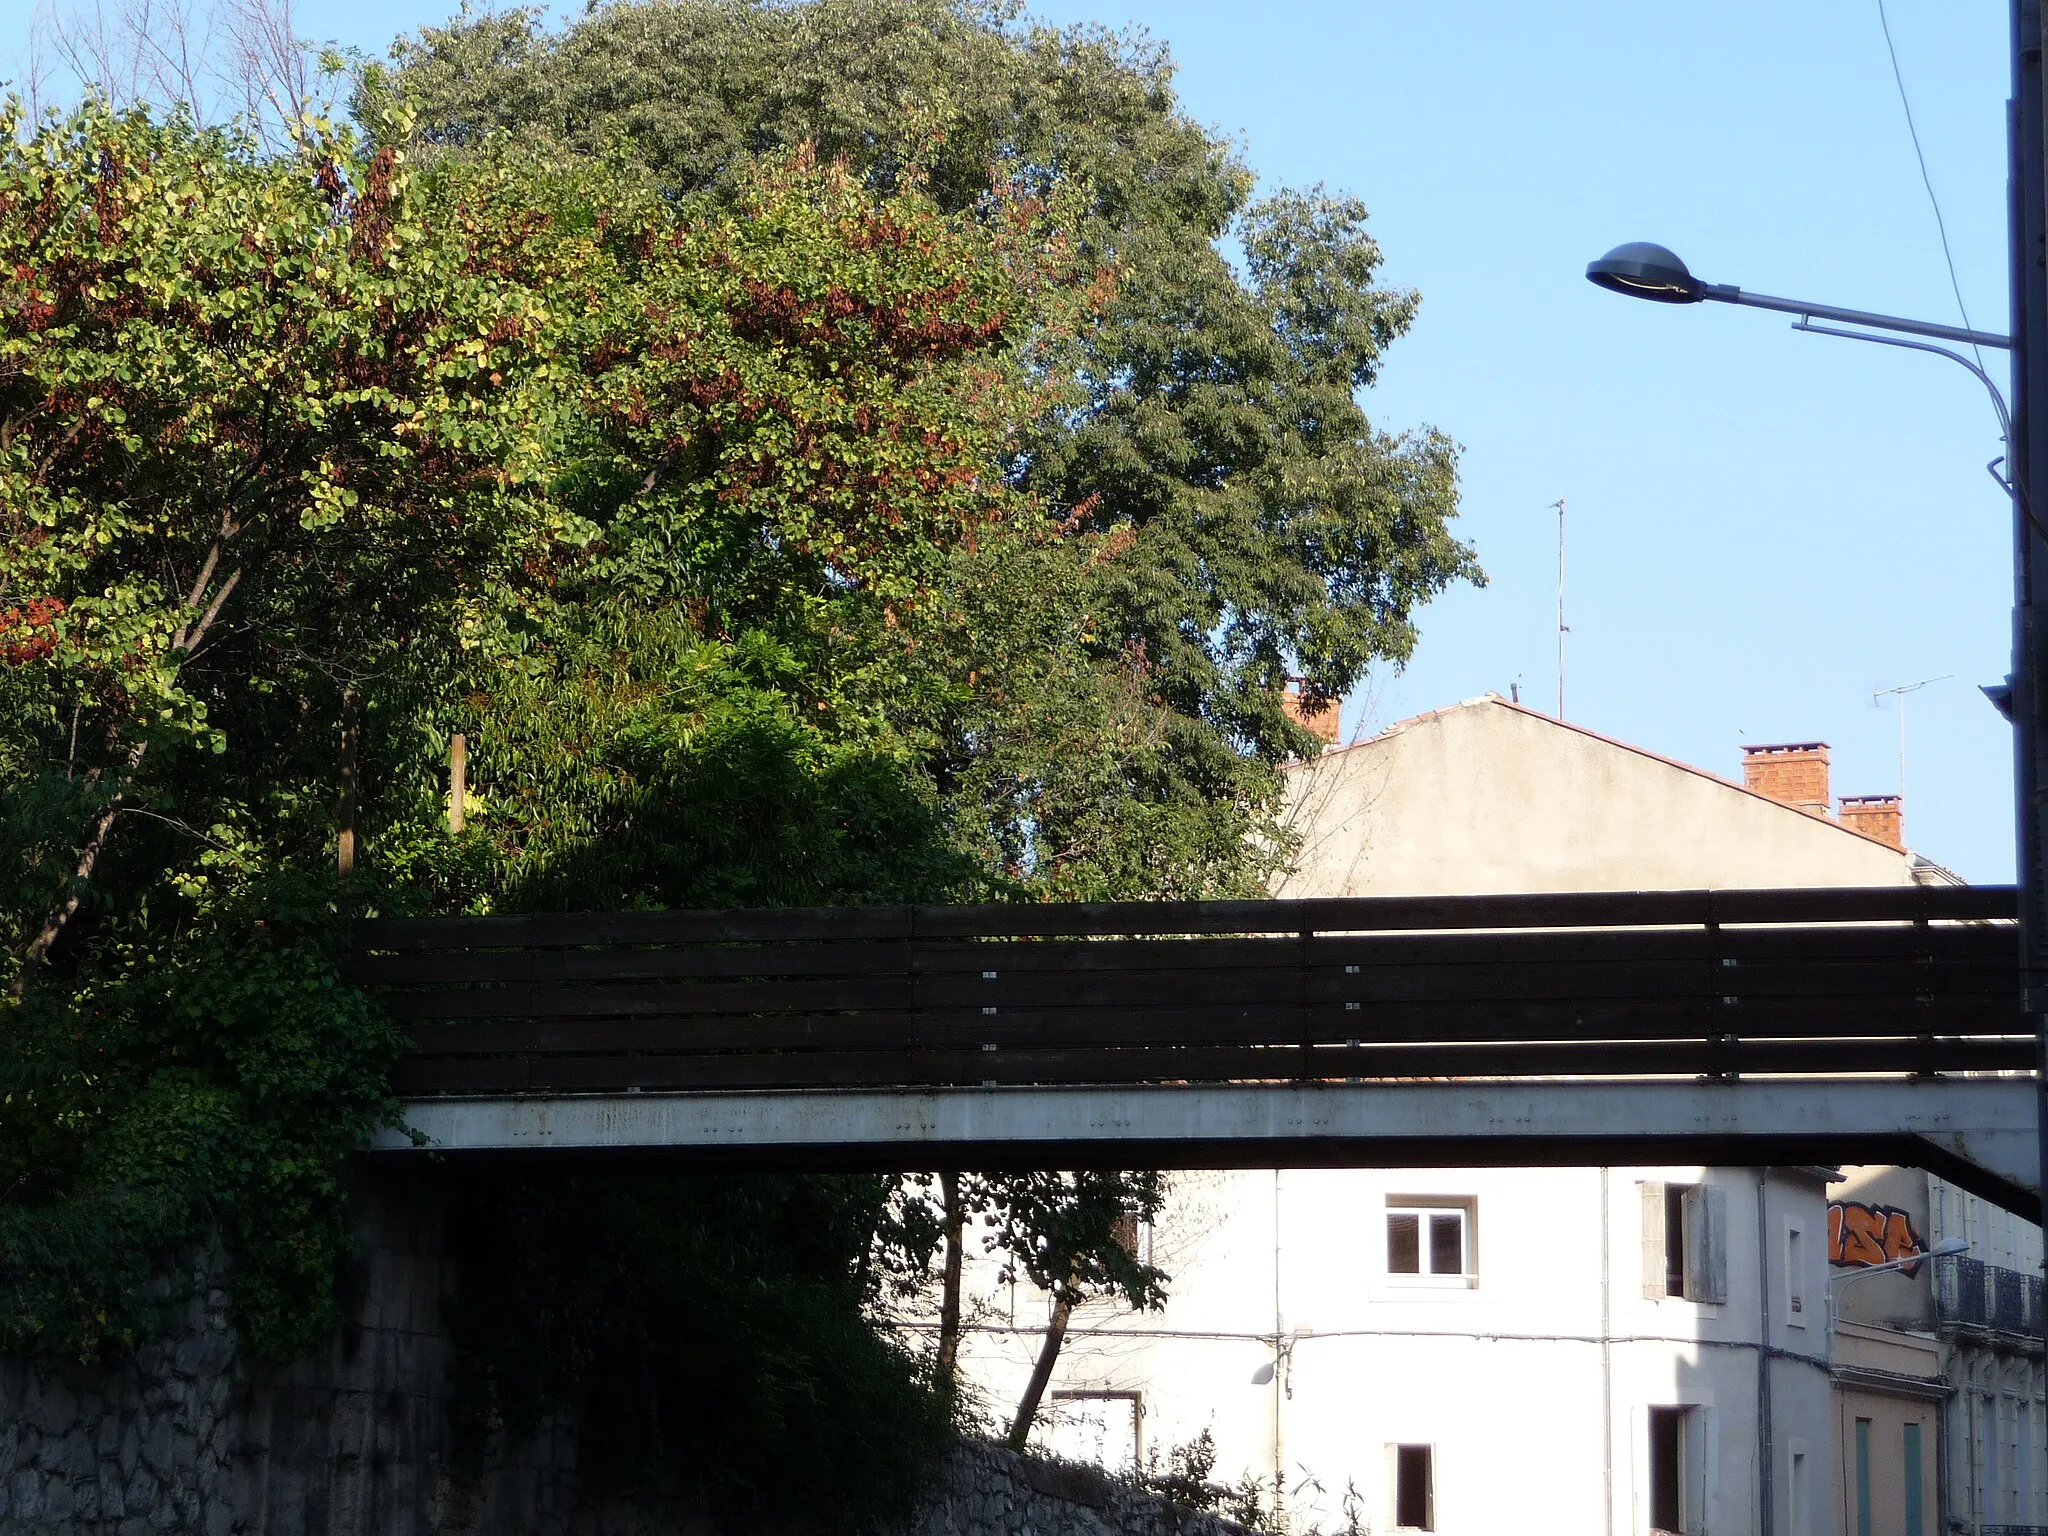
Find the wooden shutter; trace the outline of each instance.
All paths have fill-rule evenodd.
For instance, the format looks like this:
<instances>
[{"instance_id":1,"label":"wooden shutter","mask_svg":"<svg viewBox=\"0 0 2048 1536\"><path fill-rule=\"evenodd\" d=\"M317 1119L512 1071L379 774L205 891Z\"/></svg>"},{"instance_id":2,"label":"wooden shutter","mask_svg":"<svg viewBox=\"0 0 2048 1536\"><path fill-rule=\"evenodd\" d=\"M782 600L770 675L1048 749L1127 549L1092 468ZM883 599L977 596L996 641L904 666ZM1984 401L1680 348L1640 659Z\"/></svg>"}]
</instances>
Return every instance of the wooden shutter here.
<instances>
[{"instance_id":1,"label":"wooden shutter","mask_svg":"<svg viewBox=\"0 0 2048 1536\"><path fill-rule=\"evenodd\" d=\"M1663 1182L1639 1182L1641 1210L1642 1268L1642 1292L1646 1298L1660 1300L1666 1297L1665 1208L1665 1187Z\"/></svg>"},{"instance_id":2,"label":"wooden shutter","mask_svg":"<svg viewBox=\"0 0 2048 1536\"><path fill-rule=\"evenodd\" d=\"M1727 1291L1727 1210L1725 1189L1710 1184L1693 1188L1688 1197L1688 1223L1692 1237L1688 1281L1689 1292L1697 1302L1718 1304L1725 1302Z\"/></svg>"}]
</instances>

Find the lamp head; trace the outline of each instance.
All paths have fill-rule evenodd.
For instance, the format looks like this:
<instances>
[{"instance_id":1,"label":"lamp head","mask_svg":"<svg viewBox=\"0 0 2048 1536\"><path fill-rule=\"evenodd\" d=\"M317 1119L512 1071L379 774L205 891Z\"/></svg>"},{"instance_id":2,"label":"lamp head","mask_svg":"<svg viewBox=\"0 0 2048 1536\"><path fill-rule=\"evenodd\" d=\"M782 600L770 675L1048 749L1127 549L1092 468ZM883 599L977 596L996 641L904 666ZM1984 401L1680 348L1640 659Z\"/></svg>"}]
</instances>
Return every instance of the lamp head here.
<instances>
[{"instance_id":1,"label":"lamp head","mask_svg":"<svg viewBox=\"0 0 2048 1536\"><path fill-rule=\"evenodd\" d=\"M1968 1240L1960 1237L1954 1237L1942 1241L1926 1252L1928 1257L1942 1257L1958 1255L1967 1252L1971 1246Z\"/></svg>"},{"instance_id":2,"label":"lamp head","mask_svg":"<svg viewBox=\"0 0 2048 1536\"><path fill-rule=\"evenodd\" d=\"M1618 246L1587 266L1587 277L1593 283L1614 292L1662 303L1696 303L1706 297L1705 285L1693 276L1680 257L1665 247L1650 242L1633 242Z\"/></svg>"}]
</instances>

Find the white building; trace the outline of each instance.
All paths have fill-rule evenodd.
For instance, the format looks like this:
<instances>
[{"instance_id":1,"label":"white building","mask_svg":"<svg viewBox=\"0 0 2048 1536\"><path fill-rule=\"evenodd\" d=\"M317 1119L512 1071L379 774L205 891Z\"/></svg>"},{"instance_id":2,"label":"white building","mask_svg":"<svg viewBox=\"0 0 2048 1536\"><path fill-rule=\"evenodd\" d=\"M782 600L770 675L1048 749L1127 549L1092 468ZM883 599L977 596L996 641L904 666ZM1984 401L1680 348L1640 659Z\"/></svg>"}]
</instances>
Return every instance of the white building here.
<instances>
[{"instance_id":1,"label":"white building","mask_svg":"<svg viewBox=\"0 0 2048 1536\"><path fill-rule=\"evenodd\" d=\"M1824 1536L1838 1525L1837 1429L1828 1353L1828 1182L1835 1170L1666 1168L1335 1170L1185 1174L1149 1243L1174 1280L1165 1310L1138 1316L1102 1305L1077 1312L1038 1436L1052 1450L1118 1465L1210 1432L1218 1480L1276 1482L1293 1529L1604 1535L1662 1530L1730 1536ZM1750 749L1741 786L1490 697L1418 718L1298 768L1291 793L1301 856L1277 895L1318 896L1887 884L1953 878L1898 847L1898 803L1878 796L1845 807L1860 831L1830 818L1825 746ZM987 1288L961 1358L967 1379L999 1417L1020 1397L1048 1310L1045 1297ZM1923 1477L1938 1475L1930 1433Z\"/></svg>"}]
</instances>

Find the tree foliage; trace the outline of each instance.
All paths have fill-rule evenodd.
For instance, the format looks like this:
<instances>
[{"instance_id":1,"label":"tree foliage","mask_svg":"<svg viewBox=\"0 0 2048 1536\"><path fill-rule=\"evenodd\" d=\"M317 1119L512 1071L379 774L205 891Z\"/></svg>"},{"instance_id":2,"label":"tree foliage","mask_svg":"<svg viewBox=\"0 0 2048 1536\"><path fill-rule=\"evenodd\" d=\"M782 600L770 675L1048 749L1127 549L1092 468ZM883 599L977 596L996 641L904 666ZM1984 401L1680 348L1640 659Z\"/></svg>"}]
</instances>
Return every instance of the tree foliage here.
<instances>
[{"instance_id":1,"label":"tree foliage","mask_svg":"<svg viewBox=\"0 0 2048 1536\"><path fill-rule=\"evenodd\" d=\"M399 85L416 109L421 144L457 153L499 130L585 153L630 156L670 196L732 197L756 155L805 142L852 165L878 191L915 180L945 209L974 209L995 175L1022 185L1075 190L1080 248L1118 275L1102 324L1085 339L1080 398L1021 445L1011 470L1070 530L1108 534L1120 550L1093 570L1086 642L1098 657L1129 656L1180 722L1157 754L1152 796L1193 807L1233 777L1254 794L1266 783L1252 768L1309 747L1277 704L1283 678L1299 674L1313 699L1340 697L1374 660L1404 661L1414 646L1413 610L1453 580L1478 578L1470 554L1448 531L1456 496L1453 445L1434 430L1393 435L1373 428L1355 399L1414 316L1417 295L1375 286L1382 258L1356 197L1286 189L1255 199L1251 175L1233 150L1179 108L1166 50L1139 35L1022 23L1011 5L940 0L660 0L613 0L556 34L529 10L470 13L399 44Z\"/></svg>"},{"instance_id":2,"label":"tree foliage","mask_svg":"<svg viewBox=\"0 0 2048 1536\"><path fill-rule=\"evenodd\" d=\"M404 1041L334 970L339 923L353 913L1257 894L1277 858L1278 765L1313 745L1280 706L1290 676L1320 702L1413 647L1415 609L1475 567L1452 533L1456 460L1442 436L1376 430L1356 403L1416 302L1376 286L1380 257L1354 200L1285 190L1257 201L1237 156L1179 110L1162 50L935 0L682 1L604 6L556 35L527 13L469 14L400 46L396 75L362 74L354 129L300 121L282 154L187 118L99 104L0 131L0 982L0 1347L104 1358L146 1332L168 1258L224 1237L243 1331L258 1354L288 1358L325 1334L348 1233L341 1183L346 1150L393 1115L386 1073ZM947 1223L919 1186L872 1179L582 1186L538 1178L469 1192L520 1241L479 1254L466 1357L476 1424L527 1422L554 1395L643 1428L613 1444L619 1481L675 1476L714 1504L891 1509L951 1400L865 1322L880 1288L920 1283ZM1155 1175L987 1176L967 1196L1009 1262L1069 1306L1092 1293L1152 1304L1164 1282L1124 1241L1159 1198ZM471 743L466 830L446 830L444 752L451 731ZM841 1481L805 1483L761 1446L791 1446ZM704 1412L714 1378L750 1381L731 1415Z\"/></svg>"},{"instance_id":3,"label":"tree foliage","mask_svg":"<svg viewBox=\"0 0 2048 1536\"><path fill-rule=\"evenodd\" d=\"M1282 708L1283 685L1297 678L1312 705L1341 697L1373 662L1404 662L1415 643L1414 610L1453 580L1482 578L1449 527L1456 501L1455 450L1440 432L1393 434L1374 428L1357 401L1416 312L1417 295L1377 286L1381 257L1357 198L1284 188L1258 199L1237 153L1179 109L1166 52L1139 36L1033 25L1004 4L923 0L612 0L555 33L532 10L469 13L399 44L397 87L417 112L416 145L458 159L496 135L636 165L668 197L721 204L741 195L755 157L804 143L847 163L877 196L911 184L948 211L976 211L991 184L1066 190L1078 252L1111 276L1095 324L1075 334L1073 389L1013 438L1004 467L1059 538L962 582L977 653L998 656L974 705L930 721L934 780L989 865L1036 892L1082 898L1255 894L1287 843L1271 821L1279 760L1314 748ZM1156 1193L1147 1178L968 1181L968 1204L992 1220L1011 1262L1056 1294L1056 1319L1093 1287L1140 1303L1153 1293L1118 1266L1109 1228Z\"/></svg>"}]
</instances>

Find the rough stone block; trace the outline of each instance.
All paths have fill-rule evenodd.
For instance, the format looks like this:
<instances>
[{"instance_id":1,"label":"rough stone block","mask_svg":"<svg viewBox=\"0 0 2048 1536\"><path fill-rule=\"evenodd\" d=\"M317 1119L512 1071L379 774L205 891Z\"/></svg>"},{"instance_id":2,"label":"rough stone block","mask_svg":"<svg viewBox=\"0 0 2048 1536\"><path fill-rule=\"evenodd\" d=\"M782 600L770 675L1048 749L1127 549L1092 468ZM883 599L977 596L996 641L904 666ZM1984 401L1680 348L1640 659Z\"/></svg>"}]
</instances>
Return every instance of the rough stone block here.
<instances>
[{"instance_id":1,"label":"rough stone block","mask_svg":"<svg viewBox=\"0 0 2048 1536\"><path fill-rule=\"evenodd\" d=\"M123 1474L118 1462L105 1458L97 1466L97 1498L103 1518L118 1519L127 1513L123 1487Z\"/></svg>"},{"instance_id":2,"label":"rough stone block","mask_svg":"<svg viewBox=\"0 0 2048 1536\"><path fill-rule=\"evenodd\" d=\"M173 1419L168 1413L160 1413L153 1417L143 1435L141 1450L142 1462L157 1478L165 1482L171 1481L175 1473L173 1457Z\"/></svg>"},{"instance_id":3,"label":"rough stone block","mask_svg":"<svg viewBox=\"0 0 2048 1536\"><path fill-rule=\"evenodd\" d=\"M10 1484L11 1502L15 1519L25 1523L39 1520L43 1510L42 1480L38 1472L30 1469L22 1469L16 1473Z\"/></svg>"}]
</instances>

